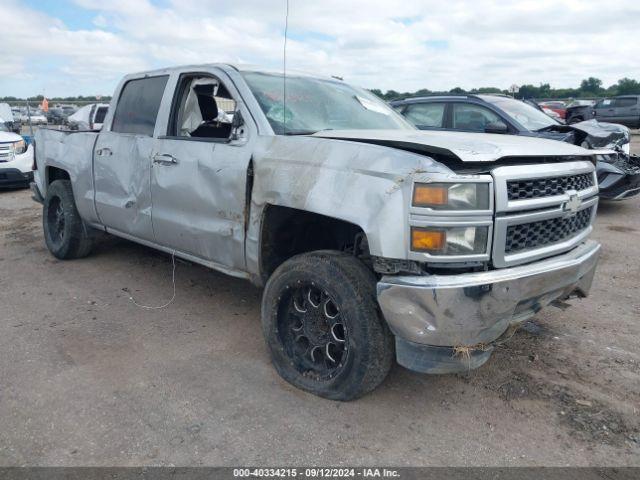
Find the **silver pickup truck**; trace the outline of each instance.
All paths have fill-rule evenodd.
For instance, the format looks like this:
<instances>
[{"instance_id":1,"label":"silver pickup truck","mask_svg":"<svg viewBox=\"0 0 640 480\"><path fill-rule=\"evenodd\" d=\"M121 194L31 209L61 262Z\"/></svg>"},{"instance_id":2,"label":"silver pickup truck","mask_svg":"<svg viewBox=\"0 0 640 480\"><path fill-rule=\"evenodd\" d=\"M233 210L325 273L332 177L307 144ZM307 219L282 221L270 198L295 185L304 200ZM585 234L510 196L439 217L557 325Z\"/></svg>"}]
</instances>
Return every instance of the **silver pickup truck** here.
<instances>
[{"instance_id":1,"label":"silver pickup truck","mask_svg":"<svg viewBox=\"0 0 640 480\"><path fill-rule=\"evenodd\" d=\"M262 305L262 330L278 373L293 385L327 398L349 400L369 392L382 382L395 359L408 369L428 373L453 373L480 366L515 326L549 304L589 293L601 246L588 238L596 212L598 188L591 151L565 143L525 137L418 131L372 94L338 80L295 73L283 74L223 65L202 65L167 69L126 76L117 87L101 132L70 132L38 130L33 195L43 203L44 240L54 256L65 260L89 254L96 231L107 232L264 286Z\"/></svg>"}]
</instances>

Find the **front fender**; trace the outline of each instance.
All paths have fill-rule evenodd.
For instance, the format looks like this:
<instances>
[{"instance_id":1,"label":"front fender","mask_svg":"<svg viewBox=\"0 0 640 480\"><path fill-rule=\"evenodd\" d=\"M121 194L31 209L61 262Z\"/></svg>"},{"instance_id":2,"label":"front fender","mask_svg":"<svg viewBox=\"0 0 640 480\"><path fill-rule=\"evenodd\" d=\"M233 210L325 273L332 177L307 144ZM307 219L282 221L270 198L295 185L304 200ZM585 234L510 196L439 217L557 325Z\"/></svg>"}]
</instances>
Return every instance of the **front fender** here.
<instances>
[{"instance_id":1,"label":"front fender","mask_svg":"<svg viewBox=\"0 0 640 480\"><path fill-rule=\"evenodd\" d=\"M247 236L247 265L250 273L259 273L258 261L261 221L265 205L275 205L299 209L343 220L359 226L366 234L371 254L390 258L407 259L408 209L410 203L411 187L414 176L424 177L431 173L454 175L447 167L429 157L392 148L350 141L309 137L294 137L276 136L261 138L254 153L254 176Z\"/></svg>"}]
</instances>

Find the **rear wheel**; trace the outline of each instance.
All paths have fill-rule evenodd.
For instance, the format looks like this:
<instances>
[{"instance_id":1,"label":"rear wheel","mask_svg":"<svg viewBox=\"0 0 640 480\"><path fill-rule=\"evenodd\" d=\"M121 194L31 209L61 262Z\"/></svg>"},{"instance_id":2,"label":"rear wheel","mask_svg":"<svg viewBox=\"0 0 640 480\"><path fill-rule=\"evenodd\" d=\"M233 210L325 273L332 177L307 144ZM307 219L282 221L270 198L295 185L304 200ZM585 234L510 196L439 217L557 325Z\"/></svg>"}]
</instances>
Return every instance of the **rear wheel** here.
<instances>
[{"instance_id":1,"label":"rear wheel","mask_svg":"<svg viewBox=\"0 0 640 480\"><path fill-rule=\"evenodd\" d=\"M45 242L51 253L59 259L68 259L84 257L90 253L93 243L89 230L82 220L77 210L70 180L56 180L48 186L43 208L43 226Z\"/></svg>"},{"instance_id":2,"label":"rear wheel","mask_svg":"<svg viewBox=\"0 0 640 480\"><path fill-rule=\"evenodd\" d=\"M297 387L323 397L338 400L351 400L372 391L384 380L393 362L393 338L378 309L375 290L376 279L363 263L351 255L332 251L320 251L296 256L283 263L270 278L263 293L262 312L263 330L275 368L284 379Z\"/></svg>"}]
</instances>

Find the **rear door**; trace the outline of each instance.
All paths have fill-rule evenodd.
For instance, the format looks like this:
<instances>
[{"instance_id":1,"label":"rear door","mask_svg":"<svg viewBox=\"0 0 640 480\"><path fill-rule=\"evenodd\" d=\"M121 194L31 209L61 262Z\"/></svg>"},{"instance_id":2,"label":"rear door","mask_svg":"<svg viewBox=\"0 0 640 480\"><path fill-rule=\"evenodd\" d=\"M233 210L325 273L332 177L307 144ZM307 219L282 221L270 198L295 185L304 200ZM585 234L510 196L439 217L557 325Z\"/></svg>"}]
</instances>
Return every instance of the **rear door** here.
<instances>
[{"instance_id":1,"label":"rear door","mask_svg":"<svg viewBox=\"0 0 640 480\"><path fill-rule=\"evenodd\" d=\"M240 270L245 268L244 243L247 174L253 145L257 133L250 116L234 86L222 71L213 68L210 72L181 72L175 82L175 92L167 124L162 127L165 134L155 141L152 156L151 188L153 205L153 226L157 243L222 267ZM232 119L238 114L246 123L232 133Z\"/></svg>"},{"instance_id":2,"label":"rear door","mask_svg":"<svg viewBox=\"0 0 640 480\"><path fill-rule=\"evenodd\" d=\"M150 241L154 240L151 218L150 172L154 130L158 113L169 75L162 75L128 79L119 90L118 101L110 123L99 135L94 152L95 198L96 209L100 220L104 225L124 235Z\"/></svg>"}]
</instances>

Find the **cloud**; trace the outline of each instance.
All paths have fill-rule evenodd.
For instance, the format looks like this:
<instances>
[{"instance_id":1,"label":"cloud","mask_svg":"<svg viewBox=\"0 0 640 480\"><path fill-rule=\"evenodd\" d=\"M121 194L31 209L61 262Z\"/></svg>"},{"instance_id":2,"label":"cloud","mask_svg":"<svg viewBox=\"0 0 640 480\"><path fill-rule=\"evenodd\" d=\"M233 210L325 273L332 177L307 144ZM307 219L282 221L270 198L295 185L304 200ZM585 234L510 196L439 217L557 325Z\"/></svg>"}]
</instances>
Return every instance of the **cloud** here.
<instances>
[{"instance_id":1,"label":"cloud","mask_svg":"<svg viewBox=\"0 0 640 480\"><path fill-rule=\"evenodd\" d=\"M522 0L515 2L480 0L472 2L459 0L414 2L379 0L325 0L321 2L290 0L288 65L292 68L339 76L366 87L399 90L467 88L483 86L507 87L512 84L550 82L554 87L575 86L586 76L598 76L608 85L623 77L640 78L640 64L636 52L636 29L640 21L640 4L634 0L613 0L607 3L582 0ZM4 0L0 6L0 18L13 26L11 35L0 33L0 58L9 59L0 69L0 89L16 85L34 95L42 85L50 92L54 82L60 94L91 93L86 88L111 89L123 73L175 64L222 62L248 62L272 68L282 65L285 2L256 0L164 0L159 4L146 0L73 0L74 7L93 19L81 29L71 29L61 21L66 15L33 11L12 0ZM11 78L27 74L38 77L35 82L11 82Z\"/></svg>"}]
</instances>

